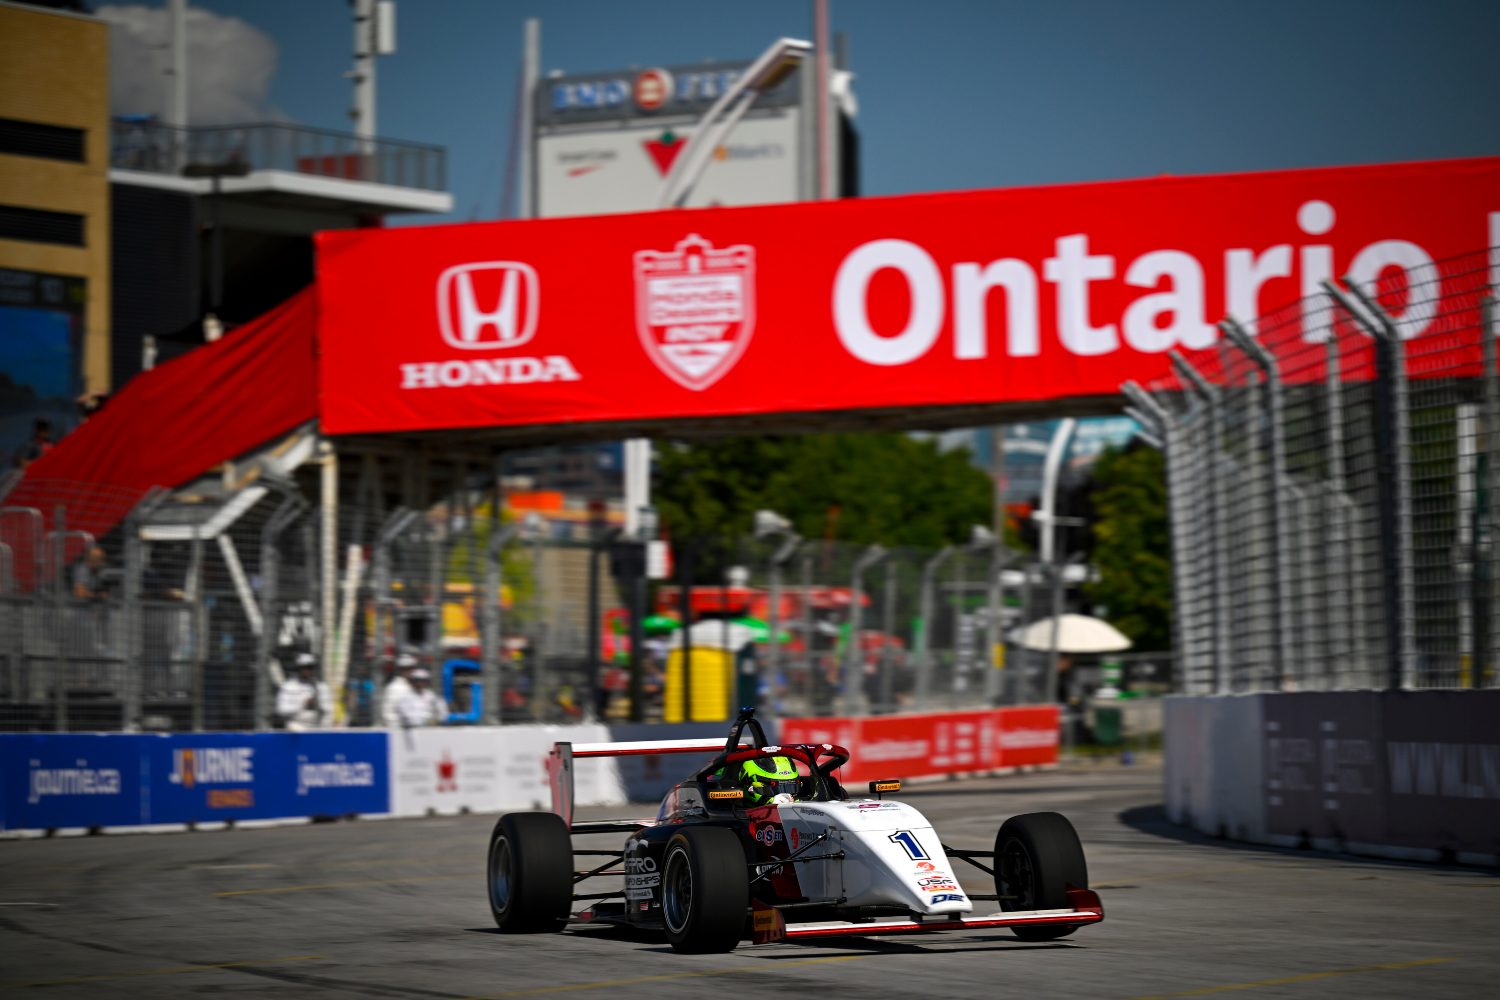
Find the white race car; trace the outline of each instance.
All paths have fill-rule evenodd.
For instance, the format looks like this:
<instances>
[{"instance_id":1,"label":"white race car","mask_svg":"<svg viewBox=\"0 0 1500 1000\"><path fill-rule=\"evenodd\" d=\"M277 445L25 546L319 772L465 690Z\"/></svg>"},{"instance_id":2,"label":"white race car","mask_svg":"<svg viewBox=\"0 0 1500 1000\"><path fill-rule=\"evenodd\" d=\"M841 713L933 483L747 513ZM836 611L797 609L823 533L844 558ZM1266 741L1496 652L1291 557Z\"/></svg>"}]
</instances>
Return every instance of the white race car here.
<instances>
[{"instance_id":1,"label":"white race car","mask_svg":"<svg viewBox=\"0 0 1500 1000\"><path fill-rule=\"evenodd\" d=\"M663 931L674 949L686 952L728 952L747 937L757 943L843 935L869 936L1004 927L1028 942L1055 939L1103 918L1102 904L1088 885L1083 849L1071 823L1057 812L1016 815L1000 826L992 852L948 848L917 808L883 797L900 789L899 780L869 782L871 798L851 799L834 774L850 753L832 744L768 745L761 726L747 709L734 724L724 745L704 740L555 745L547 761L554 811L505 814L496 822L488 850L487 886L494 919L504 932L560 931L570 922L609 922ZM720 753L666 795L654 820L572 822L574 759L715 751ZM742 777L746 761L794 765L798 775L761 804L752 800L767 788L747 788ZM952 873L955 859L994 876L995 893L969 894ZM626 834L621 850L575 849L570 834ZM588 878L623 876L618 890L578 893L574 887ZM975 902L998 902L1001 911L975 916ZM594 868L579 858L602 860Z\"/></svg>"}]
</instances>

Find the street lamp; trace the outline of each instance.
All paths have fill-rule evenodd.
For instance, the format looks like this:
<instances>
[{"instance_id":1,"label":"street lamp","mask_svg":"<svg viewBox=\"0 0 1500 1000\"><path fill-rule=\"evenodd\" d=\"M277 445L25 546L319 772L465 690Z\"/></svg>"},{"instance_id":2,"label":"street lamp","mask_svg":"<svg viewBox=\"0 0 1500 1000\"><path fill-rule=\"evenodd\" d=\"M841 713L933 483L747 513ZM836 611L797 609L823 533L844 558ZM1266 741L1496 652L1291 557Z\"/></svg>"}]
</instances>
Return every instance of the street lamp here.
<instances>
[{"instance_id":1,"label":"street lamp","mask_svg":"<svg viewBox=\"0 0 1500 1000\"><path fill-rule=\"evenodd\" d=\"M986 526L974 525L971 529L969 547L975 553L988 552L990 557L986 578L986 628L985 637L986 647L982 660L985 666L984 675L984 685L986 700L993 703L999 694L1000 675L995 663L995 652L1001 641L1000 626L1000 614L1002 574L1006 554L1002 539Z\"/></svg>"},{"instance_id":2,"label":"street lamp","mask_svg":"<svg viewBox=\"0 0 1500 1000\"><path fill-rule=\"evenodd\" d=\"M242 160L232 159L224 162L195 162L186 164L181 171L185 178L209 178L211 182L210 211L211 229L210 258L210 283L208 307L203 318L203 329L206 342L216 341L222 333L223 326L218 314L222 304L223 266L222 229L220 214L221 180L225 177L245 177L250 171L249 165Z\"/></svg>"},{"instance_id":3,"label":"street lamp","mask_svg":"<svg viewBox=\"0 0 1500 1000\"><path fill-rule=\"evenodd\" d=\"M748 110L756 97L776 87L813 52L812 42L782 37L761 54L723 93L702 117L687 140L686 148L681 152L664 179L658 203L660 208L681 207L706 167L713 152Z\"/></svg>"}]
</instances>

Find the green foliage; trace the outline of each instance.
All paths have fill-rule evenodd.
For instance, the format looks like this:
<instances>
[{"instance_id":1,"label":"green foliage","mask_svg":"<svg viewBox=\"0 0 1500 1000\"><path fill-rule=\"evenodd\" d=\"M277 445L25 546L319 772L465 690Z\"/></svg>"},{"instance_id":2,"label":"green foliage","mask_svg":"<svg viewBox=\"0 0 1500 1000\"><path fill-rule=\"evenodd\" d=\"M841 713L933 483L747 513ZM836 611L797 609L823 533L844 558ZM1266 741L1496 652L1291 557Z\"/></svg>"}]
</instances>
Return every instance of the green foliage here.
<instances>
[{"instance_id":1,"label":"green foliage","mask_svg":"<svg viewBox=\"0 0 1500 1000\"><path fill-rule=\"evenodd\" d=\"M992 486L987 476L972 465L967 451L942 451L935 442L893 433L745 437L687 445L664 445L659 449L653 493L665 529L675 537L729 538L751 534L756 509L771 509L791 519L795 530L805 538L934 548L966 538L970 525L992 522Z\"/></svg>"},{"instance_id":2,"label":"green foliage","mask_svg":"<svg viewBox=\"0 0 1500 1000\"><path fill-rule=\"evenodd\" d=\"M473 543L471 547L467 540L456 545L448 552L447 579L449 583L470 584L476 588L475 597L484 579L484 558L495 523L492 519L491 504L483 503L474 508ZM531 607L535 589L532 561L521 541L514 538L501 549L501 579L511 595L513 615L526 615ZM509 523L515 519L512 513L502 509L501 524Z\"/></svg>"},{"instance_id":3,"label":"green foliage","mask_svg":"<svg viewBox=\"0 0 1500 1000\"><path fill-rule=\"evenodd\" d=\"M1095 511L1093 562L1099 573L1098 581L1087 586L1086 592L1091 601L1107 608L1105 617L1143 650L1171 649L1172 580L1164 462L1160 452L1150 447L1138 446L1111 450L1100 457L1094 467L1092 500Z\"/></svg>"}]
</instances>

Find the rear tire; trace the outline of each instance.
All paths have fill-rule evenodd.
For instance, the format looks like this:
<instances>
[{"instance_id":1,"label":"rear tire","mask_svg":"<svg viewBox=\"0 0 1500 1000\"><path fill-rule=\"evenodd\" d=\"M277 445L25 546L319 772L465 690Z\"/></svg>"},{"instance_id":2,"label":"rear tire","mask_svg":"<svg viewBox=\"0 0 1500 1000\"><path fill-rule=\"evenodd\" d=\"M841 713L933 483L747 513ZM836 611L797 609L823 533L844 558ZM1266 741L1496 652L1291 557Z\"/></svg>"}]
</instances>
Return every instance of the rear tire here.
<instances>
[{"instance_id":1,"label":"rear tire","mask_svg":"<svg viewBox=\"0 0 1500 1000\"><path fill-rule=\"evenodd\" d=\"M725 827L693 826L682 829L669 840L662 865L662 915L668 941L675 951L687 953L718 953L733 950L743 937L749 903L748 870L745 850L737 834Z\"/></svg>"},{"instance_id":2,"label":"rear tire","mask_svg":"<svg viewBox=\"0 0 1500 1000\"><path fill-rule=\"evenodd\" d=\"M1072 824L1059 813L1045 812L1015 816L1006 821L998 831L994 852L996 890L1004 911L1061 909L1070 907L1066 891L1068 887L1088 888L1087 867L1081 843ZM1018 938L1028 941L1054 940L1072 933L1077 927L1061 925L1037 925L1011 928Z\"/></svg>"},{"instance_id":3,"label":"rear tire","mask_svg":"<svg viewBox=\"0 0 1500 1000\"><path fill-rule=\"evenodd\" d=\"M487 887L491 910L497 925L502 931L518 933L553 932L562 930L570 914L572 899L573 856L569 827L557 814L539 812L503 814L492 831L487 859Z\"/></svg>"}]
</instances>

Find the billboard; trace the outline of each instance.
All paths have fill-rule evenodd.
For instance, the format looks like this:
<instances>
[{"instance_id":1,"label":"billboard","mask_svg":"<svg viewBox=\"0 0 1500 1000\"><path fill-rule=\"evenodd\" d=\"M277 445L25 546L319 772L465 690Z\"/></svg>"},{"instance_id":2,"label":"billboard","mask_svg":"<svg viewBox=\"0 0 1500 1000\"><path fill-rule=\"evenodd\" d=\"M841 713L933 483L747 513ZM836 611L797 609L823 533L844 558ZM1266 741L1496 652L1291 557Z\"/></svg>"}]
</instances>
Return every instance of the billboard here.
<instances>
[{"instance_id":1,"label":"billboard","mask_svg":"<svg viewBox=\"0 0 1500 1000\"><path fill-rule=\"evenodd\" d=\"M331 434L554 424L677 423L699 419L926 407L1015 406L1068 398L1114 398L1126 378L1148 382L1169 374L1168 351L1211 348L1225 313L1245 318L1318 292L1322 280L1344 275L1380 293L1404 337L1470 338L1457 348L1479 358L1477 294L1500 268L1482 249L1500 245L1500 158L1192 177L560 219L319 233L320 418ZM1441 280L1442 300L1407 301L1407 287ZM1369 377L1348 365L1345 378Z\"/></svg>"},{"instance_id":2,"label":"billboard","mask_svg":"<svg viewBox=\"0 0 1500 1000\"><path fill-rule=\"evenodd\" d=\"M689 126L677 128L648 124L598 131L568 131L539 137L536 156L538 215L544 217L655 210L664 178L694 130ZM793 108L742 121L715 152L687 201L687 207L764 204L797 201L800 112Z\"/></svg>"},{"instance_id":3,"label":"billboard","mask_svg":"<svg viewBox=\"0 0 1500 1000\"><path fill-rule=\"evenodd\" d=\"M646 211L657 207L666 175L708 110L750 63L741 61L552 77L538 83L534 108L535 215L542 218ZM804 90L800 72L794 72L772 88L756 97L747 114L717 147L687 201L688 206L729 206L790 202L809 195L803 188L811 176L811 135L801 108Z\"/></svg>"}]
</instances>

